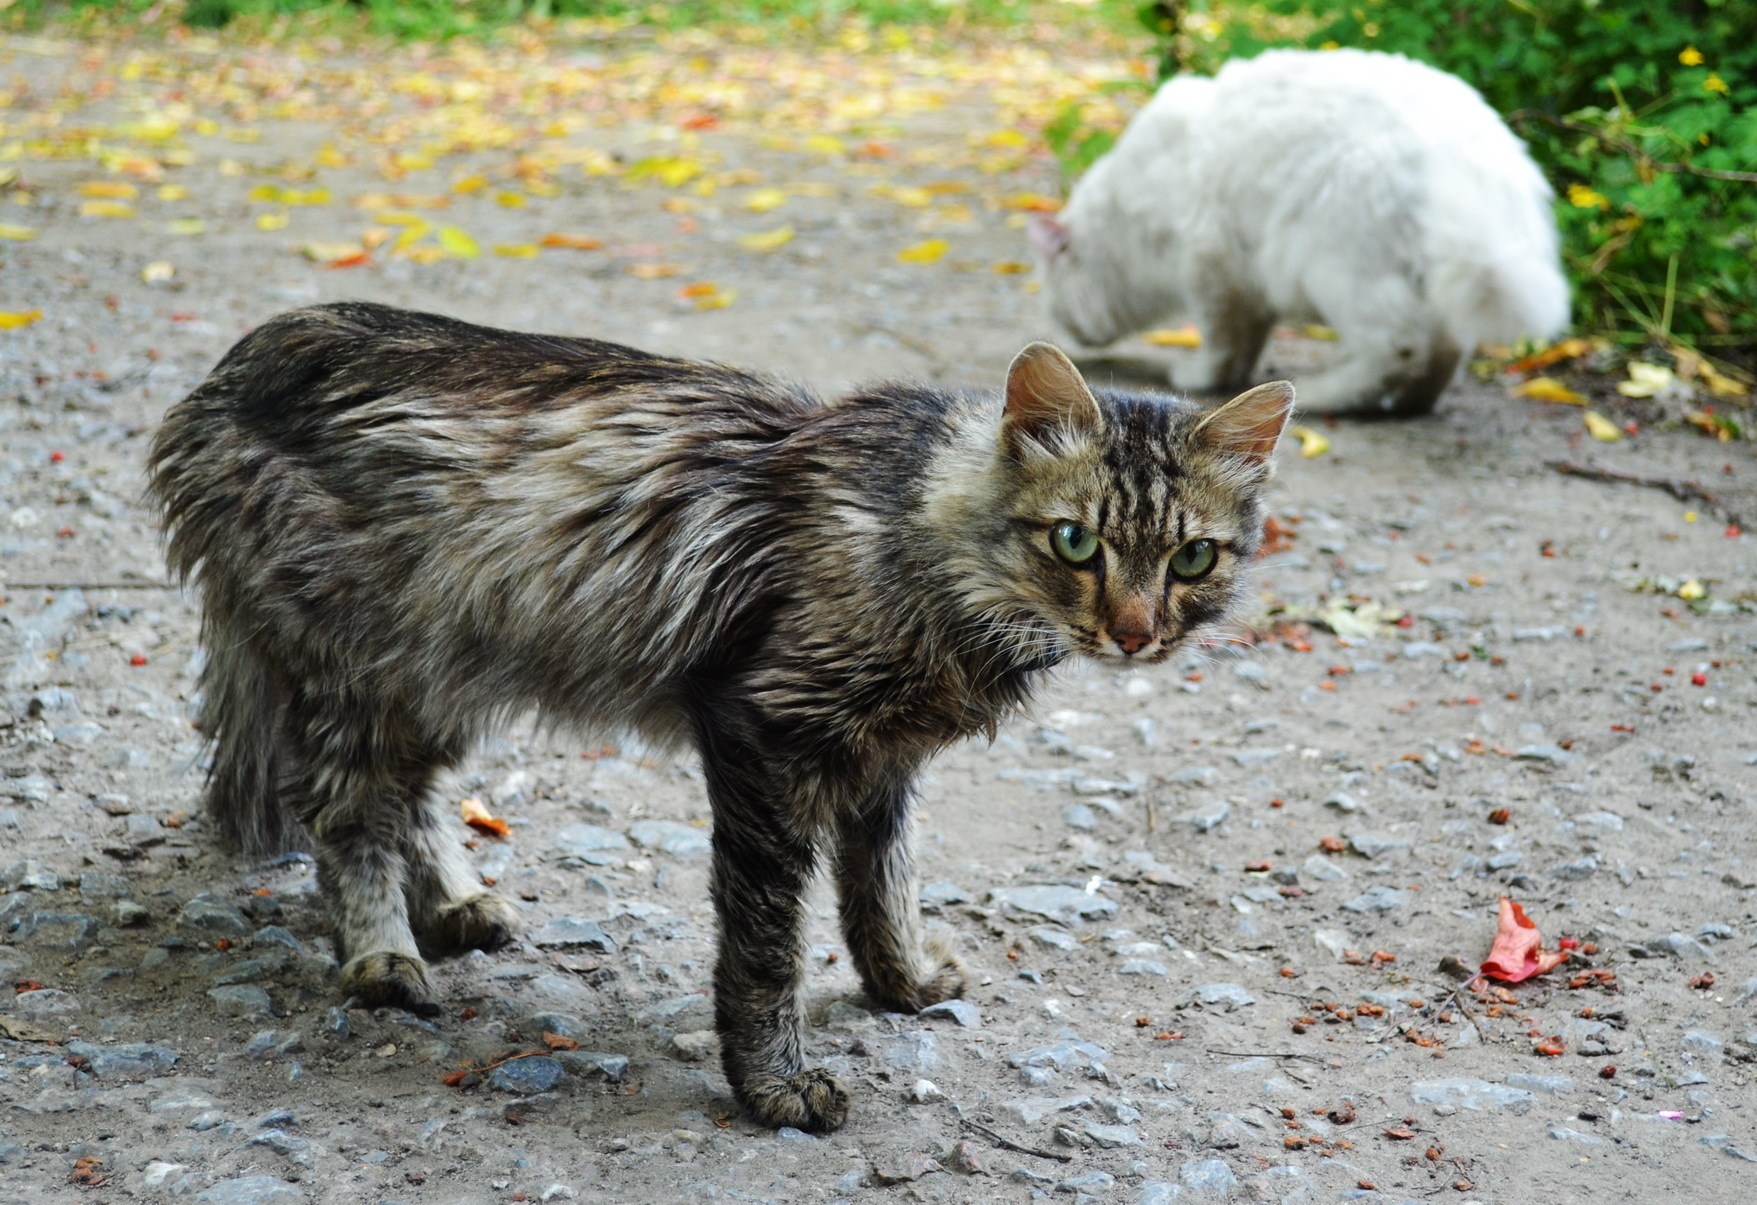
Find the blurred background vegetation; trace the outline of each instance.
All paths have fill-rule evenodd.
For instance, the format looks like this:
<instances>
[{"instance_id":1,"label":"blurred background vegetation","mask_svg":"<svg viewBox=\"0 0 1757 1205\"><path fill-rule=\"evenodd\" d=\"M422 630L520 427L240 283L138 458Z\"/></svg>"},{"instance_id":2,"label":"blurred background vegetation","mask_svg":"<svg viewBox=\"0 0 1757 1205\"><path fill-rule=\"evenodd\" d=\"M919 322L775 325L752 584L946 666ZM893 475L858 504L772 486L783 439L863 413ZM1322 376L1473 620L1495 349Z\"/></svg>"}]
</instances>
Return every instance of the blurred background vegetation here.
<instances>
[{"instance_id":1,"label":"blurred background vegetation","mask_svg":"<svg viewBox=\"0 0 1757 1205\"><path fill-rule=\"evenodd\" d=\"M1146 94L1153 80L1183 71L1212 72L1229 57L1252 55L1270 46L1355 47L1402 53L1455 73L1476 87L1525 140L1555 187L1578 329L1633 345L1657 341L1697 347L1750 367L1757 363L1757 0L1157 0L686 0L662 4L624 0L0 0L0 29L69 22L96 35L119 26L241 27L254 33L349 32L408 39L489 36L510 25L540 26L572 18L614 19L668 26L741 26L782 36L832 34L852 23L932 27L955 36L1012 28L1015 35L1039 21L1086 23L1122 56L1135 55L1151 64L1138 83L1106 86ZM1057 112L1042 132L1069 183L1112 144L1128 107L1096 93Z\"/></svg>"}]
</instances>

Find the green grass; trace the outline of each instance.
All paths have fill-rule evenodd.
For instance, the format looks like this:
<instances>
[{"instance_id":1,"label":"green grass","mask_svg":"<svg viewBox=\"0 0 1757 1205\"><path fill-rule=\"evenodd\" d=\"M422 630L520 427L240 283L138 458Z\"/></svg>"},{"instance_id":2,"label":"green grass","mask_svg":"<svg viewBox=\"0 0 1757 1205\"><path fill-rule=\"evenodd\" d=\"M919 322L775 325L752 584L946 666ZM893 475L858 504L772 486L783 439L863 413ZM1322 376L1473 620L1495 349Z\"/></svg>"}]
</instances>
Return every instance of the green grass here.
<instances>
[{"instance_id":1,"label":"green grass","mask_svg":"<svg viewBox=\"0 0 1757 1205\"><path fill-rule=\"evenodd\" d=\"M156 5L150 0L20 0L0 15L0 28L22 29L69 23L96 29L124 27L145 18L161 26L174 23L207 30L236 25L268 32L295 22L301 31L343 32L357 30L407 40L429 40L487 34L509 25L576 18L630 20L670 28L737 25L808 31L834 29L851 20L871 25L1011 26L1052 13L1063 21L1082 12L1072 5L1033 0L677 0L668 4L643 0L184 0L183 4Z\"/></svg>"}]
</instances>

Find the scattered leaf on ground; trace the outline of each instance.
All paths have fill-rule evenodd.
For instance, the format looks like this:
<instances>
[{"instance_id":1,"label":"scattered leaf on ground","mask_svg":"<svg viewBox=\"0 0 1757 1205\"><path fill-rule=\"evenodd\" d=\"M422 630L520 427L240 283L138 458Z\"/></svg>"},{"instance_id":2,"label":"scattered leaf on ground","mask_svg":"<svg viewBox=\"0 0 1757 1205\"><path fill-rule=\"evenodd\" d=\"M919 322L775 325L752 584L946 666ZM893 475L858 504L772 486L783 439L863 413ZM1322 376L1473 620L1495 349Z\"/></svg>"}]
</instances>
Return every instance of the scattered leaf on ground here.
<instances>
[{"instance_id":1,"label":"scattered leaf on ground","mask_svg":"<svg viewBox=\"0 0 1757 1205\"><path fill-rule=\"evenodd\" d=\"M22 241L34 239L37 235L37 231L33 228L21 225L0 223L0 239Z\"/></svg>"},{"instance_id":2,"label":"scattered leaf on ground","mask_svg":"<svg viewBox=\"0 0 1757 1205\"><path fill-rule=\"evenodd\" d=\"M135 216L135 208L126 202L113 200L89 200L82 203L79 210L81 217L131 218Z\"/></svg>"},{"instance_id":3,"label":"scattered leaf on ground","mask_svg":"<svg viewBox=\"0 0 1757 1205\"><path fill-rule=\"evenodd\" d=\"M143 266L140 272L140 279L146 284L162 283L173 279L176 273L175 267L170 261L159 260L150 262Z\"/></svg>"},{"instance_id":4,"label":"scattered leaf on ground","mask_svg":"<svg viewBox=\"0 0 1757 1205\"><path fill-rule=\"evenodd\" d=\"M1146 332L1141 336L1147 343L1157 346L1188 348L1200 348L1203 342L1201 332L1193 325L1187 325L1179 328L1154 329Z\"/></svg>"},{"instance_id":5,"label":"scattered leaf on ground","mask_svg":"<svg viewBox=\"0 0 1757 1205\"><path fill-rule=\"evenodd\" d=\"M1589 409L1584 412L1584 421L1586 428L1594 439L1605 442L1617 442L1624 438L1624 432L1605 417Z\"/></svg>"},{"instance_id":6,"label":"scattered leaf on ground","mask_svg":"<svg viewBox=\"0 0 1757 1205\"><path fill-rule=\"evenodd\" d=\"M1633 360L1627 365L1629 378L1616 386L1618 392L1631 398L1644 398L1653 396L1675 383L1677 378L1671 369L1664 366Z\"/></svg>"},{"instance_id":7,"label":"scattered leaf on ground","mask_svg":"<svg viewBox=\"0 0 1757 1205\"><path fill-rule=\"evenodd\" d=\"M0 330L16 329L27 326L43 318L43 312L39 308L23 311L0 311Z\"/></svg>"},{"instance_id":8,"label":"scattered leaf on ground","mask_svg":"<svg viewBox=\"0 0 1757 1205\"><path fill-rule=\"evenodd\" d=\"M327 241L317 240L304 243L301 247L301 252L306 258L318 263L329 264L351 259L365 253L365 248L360 242Z\"/></svg>"},{"instance_id":9,"label":"scattered leaf on ground","mask_svg":"<svg viewBox=\"0 0 1757 1205\"><path fill-rule=\"evenodd\" d=\"M1520 904L1507 897L1501 897L1497 929L1489 956L1482 963L1480 969L1483 976L1504 982L1516 983L1551 970L1569 957L1566 951L1541 951L1541 935L1535 923L1531 921Z\"/></svg>"},{"instance_id":10,"label":"scattered leaf on ground","mask_svg":"<svg viewBox=\"0 0 1757 1205\"><path fill-rule=\"evenodd\" d=\"M938 262L949 249L949 244L945 239L933 238L911 245L898 252L897 259L901 262L909 264L932 264Z\"/></svg>"},{"instance_id":11,"label":"scattered leaf on ground","mask_svg":"<svg viewBox=\"0 0 1757 1205\"><path fill-rule=\"evenodd\" d=\"M465 823L476 830L498 837L506 837L511 829L504 819L493 816L480 798L475 796L469 796L460 801L460 814Z\"/></svg>"},{"instance_id":12,"label":"scattered leaf on ground","mask_svg":"<svg viewBox=\"0 0 1757 1205\"><path fill-rule=\"evenodd\" d=\"M1564 361L1577 358L1587 353L1591 348L1591 343L1583 338L1571 337L1562 340L1545 349L1516 360L1508 365L1506 371L1518 374L1523 374L1539 370Z\"/></svg>"},{"instance_id":13,"label":"scattered leaf on ground","mask_svg":"<svg viewBox=\"0 0 1757 1205\"><path fill-rule=\"evenodd\" d=\"M767 252L775 250L791 241L796 233L791 225L785 225L769 231L748 233L738 237L738 243L745 248L761 252Z\"/></svg>"},{"instance_id":14,"label":"scattered leaf on ground","mask_svg":"<svg viewBox=\"0 0 1757 1205\"><path fill-rule=\"evenodd\" d=\"M139 189L133 184L121 181L89 181L79 184L77 191L81 196L89 198L120 200L132 200L139 196Z\"/></svg>"},{"instance_id":15,"label":"scattered leaf on ground","mask_svg":"<svg viewBox=\"0 0 1757 1205\"><path fill-rule=\"evenodd\" d=\"M1309 427L1297 426L1288 429L1290 434L1299 441L1302 457L1311 458L1321 456L1330 450L1330 441L1327 436Z\"/></svg>"},{"instance_id":16,"label":"scattered leaf on ground","mask_svg":"<svg viewBox=\"0 0 1757 1205\"><path fill-rule=\"evenodd\" d=\"M544 247L583 250L600 250L603 246L602 241L596 238L558 233L551 233L542 237L539 244Z\"/></svg>"},{"instance_id":17,"label":"scattered leaf on ground","mask_svg":"<svg viewBox=\"0 0 1757 1205\"><path fill-rule=\"evenodd\" d=\"M460 227L448 224L439 226L435 236L441 248L451 257L461 259L472 259L480 256L480 245L474 238Z\"/></svg>"},{"instance_id":18,"label":"scattered leaf on ground","mask_svg":"<svg viewBox=\"0 0 1757 1205\"><path fill-rule=\"evenodd\" d=\"M762 213L768 212L784 204L788 198L787 192L777 188L762 188L754 191L746 197L745 207L753 212Z\"/></svg>"},{"instance_id":19,"label":"scattered leaf on ground","mask_svg":"<svg viewBox=\"0 0 1757 1205\"><path fill-rule=\"evenodd\" d=\"M1512 388L1513 396L1554 403L1572 405L1585 405L1587 398L1553 378L1540 376L1522 382Z\"/></svg>"},{"instance_id":20,"label":"scattered leaf on ground","mask_svg":"<svg viewBox=\"0 0 1757 1205\"><path fill-rule=\"evenodd\" d=\"M534 243L521 243L515 244L499 243L493 245L492 250L495 255L509 258L536 258L539 253L539 246Z\"/></svg>"}]
</instances>

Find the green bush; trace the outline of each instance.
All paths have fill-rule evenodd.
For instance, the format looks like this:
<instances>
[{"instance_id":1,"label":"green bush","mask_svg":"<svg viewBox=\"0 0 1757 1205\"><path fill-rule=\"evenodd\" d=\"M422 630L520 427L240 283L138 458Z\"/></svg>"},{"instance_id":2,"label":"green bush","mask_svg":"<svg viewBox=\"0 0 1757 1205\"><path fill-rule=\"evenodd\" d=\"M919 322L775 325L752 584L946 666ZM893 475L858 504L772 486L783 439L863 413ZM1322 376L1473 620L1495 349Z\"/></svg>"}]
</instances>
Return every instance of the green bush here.
<instances>
[{"instance_id":1,"label":"green bush","mask_svg":"<svg viewBox=\"0 0 1757 1205\"><path fill-rule=\"evenodd\" d=\"M1345 46L1399 52L1455 73L1477 88L1524 138L1556 188L1566 261L1574 284L1577 326L1629 339L1676 338L1750 360L1757 345L1757 0L1341 0L1259 0L1248 8L1211 0L1140 6L1137 15L1156 38L1162 77L1181 69L1211 71L1228 57L1248 56L1272 45Z\"/></svg>"}]
</instances>

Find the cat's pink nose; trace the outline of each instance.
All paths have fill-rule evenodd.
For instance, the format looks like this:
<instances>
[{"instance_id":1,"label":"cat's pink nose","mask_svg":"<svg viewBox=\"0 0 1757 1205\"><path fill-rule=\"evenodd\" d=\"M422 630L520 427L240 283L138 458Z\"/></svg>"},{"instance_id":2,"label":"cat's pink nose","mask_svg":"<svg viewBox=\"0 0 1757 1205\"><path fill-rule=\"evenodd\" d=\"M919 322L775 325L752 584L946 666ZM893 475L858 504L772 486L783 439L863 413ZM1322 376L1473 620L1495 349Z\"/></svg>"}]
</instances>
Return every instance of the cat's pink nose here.
<instances>
[{"instance_id":1,"label":"cat's pink nose","mask_svg":"<svg viewBox=\"0 0 1757 1205\"><path fill-rule=\"evenodd\" d=\"M1125 654L1132 655L1138 652L1151 641L1151 636L1143 632L1115 632L1112 637Z\"/></svg>"}]
</instances>

